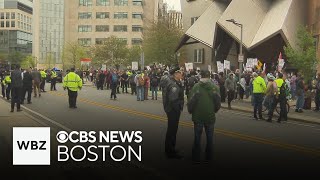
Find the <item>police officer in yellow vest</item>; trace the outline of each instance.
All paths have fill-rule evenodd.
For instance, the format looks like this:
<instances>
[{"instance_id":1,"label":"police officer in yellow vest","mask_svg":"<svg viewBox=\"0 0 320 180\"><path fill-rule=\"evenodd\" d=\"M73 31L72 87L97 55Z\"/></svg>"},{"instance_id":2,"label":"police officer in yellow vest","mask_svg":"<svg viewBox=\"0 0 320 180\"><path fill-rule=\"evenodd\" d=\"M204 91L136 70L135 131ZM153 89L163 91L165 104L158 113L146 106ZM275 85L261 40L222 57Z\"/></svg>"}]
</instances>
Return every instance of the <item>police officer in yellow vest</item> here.
<instances>
[{"instance_id":1,"label":"police officer in yellow vest","mask_svg":"<svg viewBox=\"0 0 320 180\"><path fill-rule=\"evenodd\" d=\"M53 69L52 68L51 75L51 91L54 91L52 90L56 91L56 86L57 74L55 70Z\"/></svg>"},{"instance_id":2,"label":"police officer in yellow vest","mask_svg":"<svg viewBox=\"0 0 320 180\"><path fill-rule=\"evenodd\" d=\"M276 108L278 103L280 103L280 115L277 122L279 122L280 123L282 119L286 121L287 120L286 99L286 95L284 94L280 94L281 92L281 87L284 85L285 81L283 79L283 75L282 73L278 73L278 77L275 81L275 82L277 85L278 91L276 93L275 98L273 102L273 104L271 108L268 113L268 122L272 122L273 113L275 108Z\"/></svg>"},{"instance_id":3,"label":"police officer in yellow vest","mask_svg":"<svg viewBox=\"0 0 320 180\"><path fill-rule=\"evenodd\" d=\"M253 73L253 75L254 79L252 83L253 85L253 89L254 107L254 119L256 120L261 119L259 120L263 120L262 113L262 108L263 98L265 94L266 90L266 85L265 80L261 77L260 72L257 73ZM257 113L258 111L258 115L257 117ZM257 74L259 73L259 75Z\"/></svg>"},{"instance_id":4,"label":"police officer in yellow vest","mask_svg":"<svg viewBox=\"0 0 320 180\"><path fill-rule=\"evenodd\" d=\"M41 80L40 89L42 92L46 92L45 89L45 83L47 75L47 73L43 70L40 71L41 76Z\"/></svg>"},{"instance_id":5,"label":"police officer in yellow vest","mask_svg":"<svg viewBox=\"0 0 320 180\"><path fill-rule=\"evenodd\" d=\"M79 75L78 76L75 72L74 74L75 68L71 68L71 71L64 77L63 82L63 86L64 90L67 89L68 89L69 103L69 108L77 108L76 103L77 98L78 94L78 91L81 90L82 86L82 80Z\"/></svg>"},{"instance_id":6,"label":"police officer in yellow vest","mask_svg":"<svg viewBox=\"0 0 320 180\"><path fill-rule=\"evenodd\" d=\"M7 72L2 83L4 83L2 84L6 87L5 92L7 100L10 100L11 98L10 94L11 90L11 81L10 72Z\"/></svg>"}]
</instances>

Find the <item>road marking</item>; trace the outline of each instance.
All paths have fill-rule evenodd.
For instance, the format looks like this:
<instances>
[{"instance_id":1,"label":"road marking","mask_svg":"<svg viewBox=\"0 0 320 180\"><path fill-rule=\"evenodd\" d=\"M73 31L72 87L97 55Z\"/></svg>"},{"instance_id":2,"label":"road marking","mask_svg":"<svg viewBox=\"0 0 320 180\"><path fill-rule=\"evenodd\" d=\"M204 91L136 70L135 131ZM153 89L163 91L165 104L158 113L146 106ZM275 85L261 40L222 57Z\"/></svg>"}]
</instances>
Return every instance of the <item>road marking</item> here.
<instances>
[{"instance_id":1,"label":"road marking","mask_svg":"<svg viewBox=\"0 0 320 180\"><path fill-rule=\"evenodd\" d=\"M291 150L308 154L318 157L320 157L320 150L315 149L296 145L280 142L263 138L248 135L234 132L221 129L215 129L215 132L226 136L244 140L247 141L263 144L270 145L281 148ZM92 105L100 107L117 111L124 112L131 114L148 118L158 120L163 122L167 122L167 117L151 114L133 110L122 108L124 107L119 107L105 104L97 102L82 98L79 98L79 101L82 102ZM179 124L186 127L193 127L193 123L184 121L180 121ZM51 94L63 97L66 97L67 95L60 93L54 92L56 93L49 93Z\"/></svg>"}]
</instances>

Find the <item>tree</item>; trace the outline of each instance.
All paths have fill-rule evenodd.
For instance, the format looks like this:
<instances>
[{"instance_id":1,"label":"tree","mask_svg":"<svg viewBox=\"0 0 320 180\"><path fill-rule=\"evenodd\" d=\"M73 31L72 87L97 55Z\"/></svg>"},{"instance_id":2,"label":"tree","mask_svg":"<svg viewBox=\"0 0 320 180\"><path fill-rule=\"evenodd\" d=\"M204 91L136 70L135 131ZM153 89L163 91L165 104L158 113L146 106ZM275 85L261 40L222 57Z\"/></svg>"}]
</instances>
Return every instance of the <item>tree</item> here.
<instances>
[{"instance_id":1,"label":"tree","mask_svg":"<svg viewBox=\"0 0 320 180\"><path fill-rule=\"evenodd\" d=\"M114 36L111 36L104 41L102 45L96 45L94 48L94 53L93 64L97 65L101 65L104 64L113 66L119 69L121 65L123 65L127 64L128 53L129 51L126 42Z\"/></svg>"},{"instance_id":2,"label":"tree","mask_svg":"<svg viewBox=\"0 0 320 180\"><path fill-rule=\"evenodd\" d=\"M8 56L8 62L12 65L20 65L23 60L25 57L21 52L17 51L12 51L14 52L10 52Z\"/></svg>"},{"instance_id":3,"label":"tree","mask_svg":"<svg viewBox=\"0 0 320 180\"><path fill-rule=\"evenodd\" d=\"M48 69L52 69L54 67L51 65L55 65L55 60L52 55L51 53L47 53L46 60L46 66Z\"/></svg>"},{"instance_id":4,"label":"tree","mask_svg":"<svg viewBox=\"0 0 320 180\"><path fill-rule=\"evenodd\" d=\"M175 50L178 45L178 44L183 33L181 29L169 22L167 18L164 18L154 23L148 28L145 31L143 45L143 50L145 54L145 57L146 63L152 63L156 62L169 65L172 64L176 64L178 63L175 55Z\"/></svg>"},{"instance_id":5,"label":"tree","mask_svg":"<svg viewBox=\"0 0 320 180\"><path fill-rule=\"evenodd\" d=\"M129 49L128 50L128 56L127 65L131 65L132 62L139 62L141 57L142 49L140 46L133 46Z\"/></svg>"},{"instance_id":6,"label":"tree","mask_svg":"<svg viewBox=\"0 0 320 180\"><path fill-rule=\"evenodd\" d=\"M36 58L30 55L26 56L22 61L21 64L21 68L26 69L32 67L30 68L35 68L36 64L35 59Z\"/></svg>"},{"instance_id":7,"label":"tree","mask_svg":"<svg viewBox=\"0 0 320 180\"><path fill-rule=\"evenodd\" d=\"M7 54L3 53L0 53L0 63L5 63L6 60L7 62Z\"/></svg>"},{"instance_id":8,"label":"tree","mask_svg":"<svg viewBox=\"0 0 320 180\"><path fill-rule=\"evenodd\" d=\"M72 42L70 43L66 43L64 47L62 57L63 69L71 67L80 68L81 64L80 62L81 58L86 58L87 56L86 49L82 46L80 45L76 42Z\"/></svg>"},{"instance_id":9,"label":"tree","mask_svg":"<svg viewBox=\"0 0 320 180\"><path fill-rule=\"evenodd\" d=\"M306 81L310 81L315 74L318 61L316 55L316 50L315 41L311 33L304 27L300 27L297 32L297 41L296 48L290 47L292 46L284 47L287 58L289 63L299 70L299 71L304 77Z\"/></svg>"}]
</instances>

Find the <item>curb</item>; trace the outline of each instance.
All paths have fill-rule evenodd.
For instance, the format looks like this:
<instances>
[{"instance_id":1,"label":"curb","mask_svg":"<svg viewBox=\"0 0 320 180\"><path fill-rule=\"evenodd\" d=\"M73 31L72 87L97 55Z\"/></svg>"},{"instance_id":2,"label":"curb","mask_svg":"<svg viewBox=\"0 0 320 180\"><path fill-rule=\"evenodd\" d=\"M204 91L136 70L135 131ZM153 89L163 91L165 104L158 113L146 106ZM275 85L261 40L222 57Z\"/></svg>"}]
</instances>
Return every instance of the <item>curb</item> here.
<instances>
[{"instance_id":1,"label":"curb","mask_svg":"<svg viewBox=\"0 0 320 180\"><path fill-rule=\"evenodd\" d=\"M307 123L311 124L320 125L320 122L310 121L295 117L289 117L288 115L288 120L290 120L300 122ZM247 110L235 107L232 107L232 110L243 112L250 113L252 113L252 111ZM278 117L280 116L276 113L275 112L274 117ZM221 106L222 109L227 109L228 111L228 108L223 106Z\"/></svg>"}]
</instances>

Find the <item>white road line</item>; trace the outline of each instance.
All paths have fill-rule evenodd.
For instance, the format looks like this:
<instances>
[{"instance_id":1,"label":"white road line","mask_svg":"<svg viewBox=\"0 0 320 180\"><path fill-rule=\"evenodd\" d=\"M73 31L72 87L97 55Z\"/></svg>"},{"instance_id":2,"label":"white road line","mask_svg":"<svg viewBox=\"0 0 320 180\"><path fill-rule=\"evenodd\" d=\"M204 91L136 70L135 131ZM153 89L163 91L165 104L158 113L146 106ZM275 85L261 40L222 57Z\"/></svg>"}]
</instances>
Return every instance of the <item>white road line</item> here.
<instances>
[{"instance_id":1,"label":"white road line","mask_svg":"<svg viewBox=\"0 0 320 180\"><path fill-rule=\"evenodd\" d=\"M43 115L28 108L22 105L23 108L38 116L51 123L63 129L64 130L68 131L69 132L73 131L72 130L61 124Z\"/></svg>"}]
</instances>

